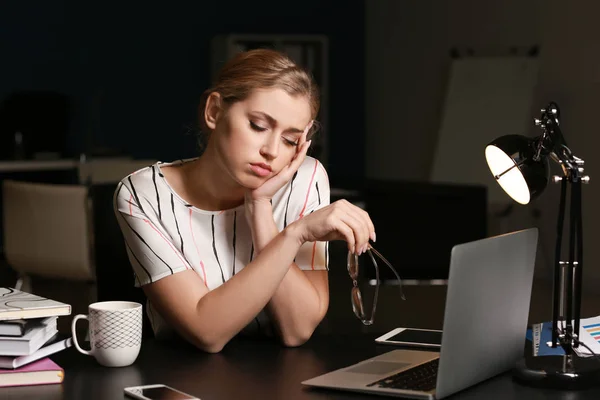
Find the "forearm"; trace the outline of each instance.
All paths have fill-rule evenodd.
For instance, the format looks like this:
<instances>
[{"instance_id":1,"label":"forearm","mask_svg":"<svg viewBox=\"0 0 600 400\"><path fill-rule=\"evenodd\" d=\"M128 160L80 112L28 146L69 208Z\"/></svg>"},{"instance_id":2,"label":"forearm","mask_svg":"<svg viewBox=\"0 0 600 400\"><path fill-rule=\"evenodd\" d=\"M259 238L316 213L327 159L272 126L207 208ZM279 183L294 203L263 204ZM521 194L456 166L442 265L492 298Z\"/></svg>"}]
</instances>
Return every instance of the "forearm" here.
<instances>
[{"instance_id":1,"label":"forearm","mask_svg":"<svg viewBox=\"0 0 600 400\"><path fill-rule=\"evenodd\" d=\"M251 228L255 254L259 254L279 233L279 230L276 225L273 216L272 205L266 201L262 201L253 204L250 209L249 221Z\"/></svg>"},{"instance_id":2,"label":"forearm","mask_svg":"<svg viewBox=\"0 0 600 400\"><path fill-rule=\"evenodd\" d=\"M327 310L328 298L321 298L319 292L299 267L293 263L272 297L267 306L267 310L284 344L288 346L297 346L307 341L323 318ZM327 291L321 296L328 296Z\"/></svg>"},{"instance_id":3,"label":"forearm","mask_svg":"<svg viewBox=\"0 0 600 400\"><path fill-rule=\"evenodd\" d=\"M247 325L267 304L288 272L289 266L292 262L301 244L296 236L288 230L277 235L271 241L252 262L229 280L219 287L209 292L201 298L197 305L197 319L199 323L199 328L197 334L201 346L211 351L219 351L227 342Z\"/></svg>"},{"instance_id":4,"label":"forearm","mask_svg":"<svg viewBox=\"0 0 600 400\"><path fill-rule=\"evenodd\" d=\"M284 343L291 346L306 342L324 316L325 312L323 304L328 304L320 299L319 293L304 273L294 262L289 264L288 271L268 303L267 310L274 324ZM252 222L255 250L259 255L262 250L279 232L272 215L272 208L270 203L263 202L253 206Z\"/></svg>"}]
</instances>

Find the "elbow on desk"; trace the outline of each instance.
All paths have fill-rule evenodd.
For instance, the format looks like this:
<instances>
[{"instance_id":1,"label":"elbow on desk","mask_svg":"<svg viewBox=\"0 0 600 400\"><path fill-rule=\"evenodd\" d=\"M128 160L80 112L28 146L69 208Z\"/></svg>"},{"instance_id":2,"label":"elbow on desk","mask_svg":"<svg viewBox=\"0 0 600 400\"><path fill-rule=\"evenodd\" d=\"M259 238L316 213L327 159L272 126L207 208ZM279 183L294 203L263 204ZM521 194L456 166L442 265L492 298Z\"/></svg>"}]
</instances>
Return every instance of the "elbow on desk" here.
<instances>
[{"instance_id":1,"label":"elbow on desk","mask_svg":"<svg viewBox=\"0 0 600 400\"><path fill-rule=\"evenodd\" d=\"M221 352L227 343L227 341L223 341L221 338L216 335L208 334L210 335L194 334L190 334L188 331L187 340L197 348L202 351L213 354Z\"/></svg>"},{"instance_id":2,"label":"elbow on desk","mask_svg":"<svg viewBox=\"0 0 600 400\"><path fill-rule=\"evenodd\" d=\"M300 326L296 326L295 329L286 330L279 326L279 336L282 343L285 347L298 347L304 344L311 338L320 322L322 321L327 310L326 307L317 317L317 318L307 324L303 324Z\"/></svg>"},{"instance_id":3,"label":"elbow on desk","mask_svg":"<svg viewBox=\"0 0 600 400\"><path fill-rule=\"evenodd\" d=\"M311 329L304 332L296 332L292 334L289 333L280 335L280 339L284 347L298 347L306 343L311 337L315 329Z\"/></svg>"},{"instance_id":4,"label":"elbow on desk","mask_svg":"<svg viewBox=\"0 0 600 400\"><path fill-rule=\"evenodd\" d=\"M204 352L212 354L216 354L221 352L224 348L227 343L222 341L216 340L208 340L205 338L194 338L193 343L198 349ZM292 348L294 347L298 347L306 343L310 339L311 333L306 335L289 335L281 336L280 339L283 346Z\"/></svg>"},{"instance_id":5,"label":"elbow on desk","mask_svg":"<svg viewBox=\"0 0 600 400\"><path fill-rule=\"evenodd\" d=\"M205 352L209 353L214 354L218 353L222 351L226 343L225 343L218 341L208 341L200 339L196 339L195 341L194 339L194 345L199 349Z\"/></svg>"},{"instance_id":6,"label":"elbow on desk","mask_svg":"<svg viewBox=\"0 0 600 400\"><path fill-rule=\"evenodd\" d=\"M289 337L282 337L281 340L283 346L288 347L298 347L302 345L307 342L310 337L305 337L307 338L301 337L296 337L298 336L291 337L287 336Z\"/></svg>"},{"instance_id":7,"label":"elbow on desk","mask_svg":"<svg viewBox=\"0 0 600 400\"><path fill-rule=\"evenodd\" d=\"M223 350L224 346L224 345L205 345L201 346L198 346L199 349L203 351L211 354L215 354L219 353Z\"/></svg>"}]
</instances>

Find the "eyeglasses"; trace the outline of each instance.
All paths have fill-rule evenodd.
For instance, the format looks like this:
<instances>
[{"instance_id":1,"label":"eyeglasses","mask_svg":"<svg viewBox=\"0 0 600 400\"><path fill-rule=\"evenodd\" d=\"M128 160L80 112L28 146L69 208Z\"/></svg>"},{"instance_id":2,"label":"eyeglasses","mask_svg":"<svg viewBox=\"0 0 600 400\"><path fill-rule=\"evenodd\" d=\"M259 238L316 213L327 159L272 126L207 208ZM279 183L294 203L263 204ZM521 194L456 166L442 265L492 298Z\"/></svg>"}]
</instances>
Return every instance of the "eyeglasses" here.
<instances>
[{"instance_id":1,"label":"eyeglasses","mask_svg":"<svg viewBox=\"0 0 600 400\"><path fill-rule=\"evenodd\" d=\"M377 302L379 286L380 282L378 265L373 253L379 257L392 271L395 275L397 279L402 300L406 300L402 288L402 282L400 277L392 265L375 249L369 245L366 252L374 265L376 278L376 283L375 290L370 317L366 316L361 292L358 286L359 271L359 256L349 251L347 258L347 267L349 275L353 282L353 287L351 290L351 298L353 310L356 316L361 320L364 325L368 326L373 324L374 320Z\"/></svg>"}]
</instances>

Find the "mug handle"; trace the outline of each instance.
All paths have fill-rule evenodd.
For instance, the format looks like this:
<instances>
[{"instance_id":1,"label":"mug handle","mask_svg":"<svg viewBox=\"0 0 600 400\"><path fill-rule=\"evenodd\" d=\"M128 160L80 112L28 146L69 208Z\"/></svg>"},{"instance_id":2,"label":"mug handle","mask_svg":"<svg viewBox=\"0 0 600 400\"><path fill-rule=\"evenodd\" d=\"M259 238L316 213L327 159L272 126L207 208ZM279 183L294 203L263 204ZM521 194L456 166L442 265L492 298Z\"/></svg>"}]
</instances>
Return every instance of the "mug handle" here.
<instances>
[{"instance_id":1,"label":"mug handle","mask_svg":"<svg viewBox=\"0 0 600 400\"><path fill-rule=\"evenodd\" d=\"M89 324L89 320L87 315L79 314L74 317L72 321L72 327L71 325L73 343L77 350L82 353L88 355L92 355L92 353L91 349L89 350L82 349L79 345L76 334L76 324L79 319L87 319Z\"/></svg>"}]
</instances>

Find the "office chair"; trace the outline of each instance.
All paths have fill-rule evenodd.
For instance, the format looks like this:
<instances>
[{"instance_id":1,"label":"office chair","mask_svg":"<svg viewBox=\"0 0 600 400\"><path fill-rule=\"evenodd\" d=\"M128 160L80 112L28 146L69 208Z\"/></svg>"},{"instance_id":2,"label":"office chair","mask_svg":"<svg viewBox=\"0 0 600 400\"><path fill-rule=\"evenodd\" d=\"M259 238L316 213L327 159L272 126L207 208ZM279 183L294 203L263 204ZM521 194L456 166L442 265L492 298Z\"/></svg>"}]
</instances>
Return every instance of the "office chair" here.
<instances>
[{"instance_id":1,"label":"office chair","mask_svg":"<svg viewBox=\"0 0 600 400\"><path fill-rule=\"evenodd\" d=\"M21 274L20 285L26 284L28 275L87 282L95 282L95 270L93 252L93 230L91 226L91 203L86 186L23 182L8 180L3 182L5 248L7 261L11 267Z\"/></svg>"},{"instance_id":2,"label":"office chair","mask_svg":"<svg viewBox=\"0 0 600 400\"><path fill-rule=\"evenodd\" d=\"M24 182L5 179L3 183L3 212L5 248L5 254L8 265L19 274L19 278L15 284L15 288L71 304L73 313L87 313L87 305L96 301L96 270L94 260L94 242L92 222L92 206L87 186Z\"/></svg>"}]
</instances>

